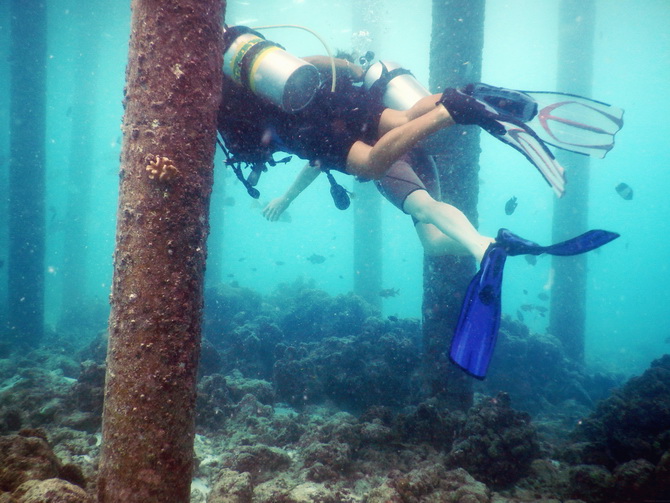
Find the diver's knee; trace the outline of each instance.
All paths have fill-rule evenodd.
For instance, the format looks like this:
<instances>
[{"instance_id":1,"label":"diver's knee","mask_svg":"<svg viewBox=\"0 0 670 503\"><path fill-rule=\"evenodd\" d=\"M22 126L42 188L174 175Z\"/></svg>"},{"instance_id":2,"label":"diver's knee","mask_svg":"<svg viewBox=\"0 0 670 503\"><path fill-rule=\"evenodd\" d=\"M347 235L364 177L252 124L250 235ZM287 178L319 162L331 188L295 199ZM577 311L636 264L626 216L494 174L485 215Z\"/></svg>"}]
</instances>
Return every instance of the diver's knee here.
<instances>
[{"instance_id":1,"label":"diver's knee","mask_svg":"<svg viewBox=\"0 0 670 503\"><path fill-rule=\"evenodd\" d=\"M430 196L426 190L422 189L418 189L410 193L406 198L403 204L403 210L420 222L425 223L431 223L429 220L432 210L437 202Z\"/></svg>"}]
</instances>

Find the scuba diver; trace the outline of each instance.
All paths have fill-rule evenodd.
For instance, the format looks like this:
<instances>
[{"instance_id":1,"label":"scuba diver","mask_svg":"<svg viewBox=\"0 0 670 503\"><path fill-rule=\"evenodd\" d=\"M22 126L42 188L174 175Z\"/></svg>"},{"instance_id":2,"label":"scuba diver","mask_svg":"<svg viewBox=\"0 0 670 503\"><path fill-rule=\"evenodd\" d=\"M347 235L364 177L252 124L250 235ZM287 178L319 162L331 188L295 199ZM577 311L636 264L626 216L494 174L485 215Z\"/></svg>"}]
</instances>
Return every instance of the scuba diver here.
<instances>
[{"instance_id":1,"label":"scuba diver","mask_svg":"<svg viewBox=\"0 0 670 503\"><path fill-rule=\"evenodd\" d=\"M259 195L253 187L267 164L277 164L271 155L281 150L309 161L285 193L268 204L262 213L270 220L276 220L289 204L324 170L333 184L331 168L364 180L375 180L382 194L417 222L417 233L429 254L471 254L481 266L468 289L450 351L451 360L476 378L485 377L499 327L502 272L507 255L550 253L560 255L584 253L617 238L618 234L596 230L546 248L501 229L495 239L479 233L459 209L440 201L439 186L435 187L434 164L418 144L427 137L454 124L477 125L523 154L540 172L559 198L565 190L564 171L545 143L565 149L601 157L612 147L614 134L622 127L622 110L581 97L557 93L522 92L480 84L445 89L442 94L415 93L404 107L388 107L409 82L415 90L418 84L408 71L378 62L379 77L368 85L358 85L371 71L345 59L319 56L296 58L246 26L225 29L226 49L224 61L225 84L219 116L219 128L229 163L252 196ZM248 179L240 175L240 161L253 167ZM336 196L336 183L330 190Z\"/></svg>"}]
</instances>

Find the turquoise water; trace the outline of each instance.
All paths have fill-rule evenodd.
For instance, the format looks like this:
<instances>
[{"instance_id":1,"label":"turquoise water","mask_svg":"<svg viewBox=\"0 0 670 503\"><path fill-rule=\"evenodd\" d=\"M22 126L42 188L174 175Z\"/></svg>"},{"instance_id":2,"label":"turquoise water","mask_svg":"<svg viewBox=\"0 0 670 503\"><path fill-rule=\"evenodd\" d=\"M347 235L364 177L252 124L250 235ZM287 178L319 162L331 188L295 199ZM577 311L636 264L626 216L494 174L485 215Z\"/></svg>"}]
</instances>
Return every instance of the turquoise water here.
<instances>
[{"instance_id":1,"label":"turquoise water","mask_svg":"<svg viewBox=\"0 0 670 503\"><path fill-rule=\"evenodd\" d=\"M669 349L670 326L666 306L670 303L668 258L670 165L670 128L668 124L670 68L670 4L665 1L597 1L593 97L626 109L625 127L617 137L617 147L603 160L592 160L589 226L621 232L622 238L589 256L587 360L626 373L637 373ZM92 306L106 306L110 288L114 242L123 89L130 16L129 2L87 2L83 13L78 1L49 1L47 112L47 201L46 322L55 328L62 324L61 307L64 245L68 238L68 201L76 199L86 220L87 278L82 287ZM302 166L301 160L270 169L260 181L261 203L252 200L218 158L216 172L212 235L224 235L222 255L212 254L209 280L233 281L263 293L271 293L278 284L302 278L333 295L353 290L352 211L338 211L331 202L326 178L319 179L289 208L290 222L267 223L261 216L262 204L281 193ZM490 1L487 6L482 81L520 89L555 89L558 36L557 1ZM483 134L481 164L480 229L493 235L501 225L542 244L550 241L554 195L531 166L515 152ZM288 23L304 25L318 32L332 48L358 49L365 34L352 30L352 2L295 1L285 2L228 2L227 23L253 26ZM384 314L402 317L421 317L422 251L409 217L383 202L383 288L397 288L400 294L383 300ZM418 80L427 84L432 2L420 0L413 2L387 1L378 10L382 28L377 44L379 55L410 68ZM540 258L534 267L522 259L509 260L504 289L504 312L514 317L522 304L537 303L550 274L550 260ZM6 194L8 145L8 52L9 48L8 1L0 5L0 121L0 186ZM74 121L83 116L90 128L92 190L89 201L73 192L68 173L70 164L79 159L71 138ZM283 29L265 33L297 55L323 54L320 42L303 31ZM78 80L91 79L93 98L84 115L78 115ZM524 319L534 331L545 332L548 318L527 314ZM6 262L6 208L1 215L0 259ZM624 201L613 188L622 181L634 188L634 199ZM503 205L513 195L520 201L514 215L506 216ZM339 175L338 180L355 193L356 182ZM327 259L319 265L306 260L314 253ZM0 269L1 281L6 281L6 266Z\"/></svg>"}]
</instances>

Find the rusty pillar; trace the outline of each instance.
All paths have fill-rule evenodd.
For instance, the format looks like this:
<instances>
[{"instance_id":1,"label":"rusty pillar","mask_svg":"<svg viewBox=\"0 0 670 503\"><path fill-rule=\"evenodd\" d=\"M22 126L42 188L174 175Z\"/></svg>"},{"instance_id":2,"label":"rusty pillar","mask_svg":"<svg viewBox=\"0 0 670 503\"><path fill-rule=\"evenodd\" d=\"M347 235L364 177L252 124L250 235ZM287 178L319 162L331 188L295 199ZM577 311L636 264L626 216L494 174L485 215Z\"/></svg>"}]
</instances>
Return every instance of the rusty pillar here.
<instances>
[{"instance_id":1,"label":"rusty pillar","mask_svg":"<svg viewBox=\"0 0 670 503\"><path fill-rule=\"evenodd\" d=\"M224 3L220 0L133 0L130 43L126 82L117 231L109 329L110 335L103 420L103 439L98 486L99 503L167 502L189 502L193 457L195 390L200 337L209 203L212 184L217 114L222 84L222 26Z\"/></svg>"}]
</instances>

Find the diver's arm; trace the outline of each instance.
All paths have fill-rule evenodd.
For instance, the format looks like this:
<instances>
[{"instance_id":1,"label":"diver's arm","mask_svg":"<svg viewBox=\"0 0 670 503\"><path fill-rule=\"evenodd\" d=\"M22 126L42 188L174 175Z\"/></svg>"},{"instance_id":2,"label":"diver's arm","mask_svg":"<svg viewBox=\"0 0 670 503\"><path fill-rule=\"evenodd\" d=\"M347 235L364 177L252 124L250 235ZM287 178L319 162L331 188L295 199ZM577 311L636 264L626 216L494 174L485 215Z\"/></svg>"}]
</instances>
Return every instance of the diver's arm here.
<instances>
[{"instance_id":1,"label":"diver's arm","mask_svg":"<svg viewBox=\"0 0 670 503\"><path fill-rule=\"evenodd\" d=\"M270 221L276 221L292 202L297 197L317 178L321 171L319 163L312 164L308 162L302 169L293 182L283 195L276 198L269 202L262 212L264 217Z\"/></svg>"},{"instance_id":2,"label":"diver's arm","mask_svg":"<svg viewBox=\"0 0 670 503\"><path fill-rule=\"evenodd\" d=\"M335 66L338 76L344 74L353 81L356 82L362 81L365 71L361 66L352 63L345 59L338 58L334 58ZM311 64L317 67L320 73L324 74L329 76L332 69L330 57L321 55L303 57L302 59Z\"/></svg>"}]
</instances>

